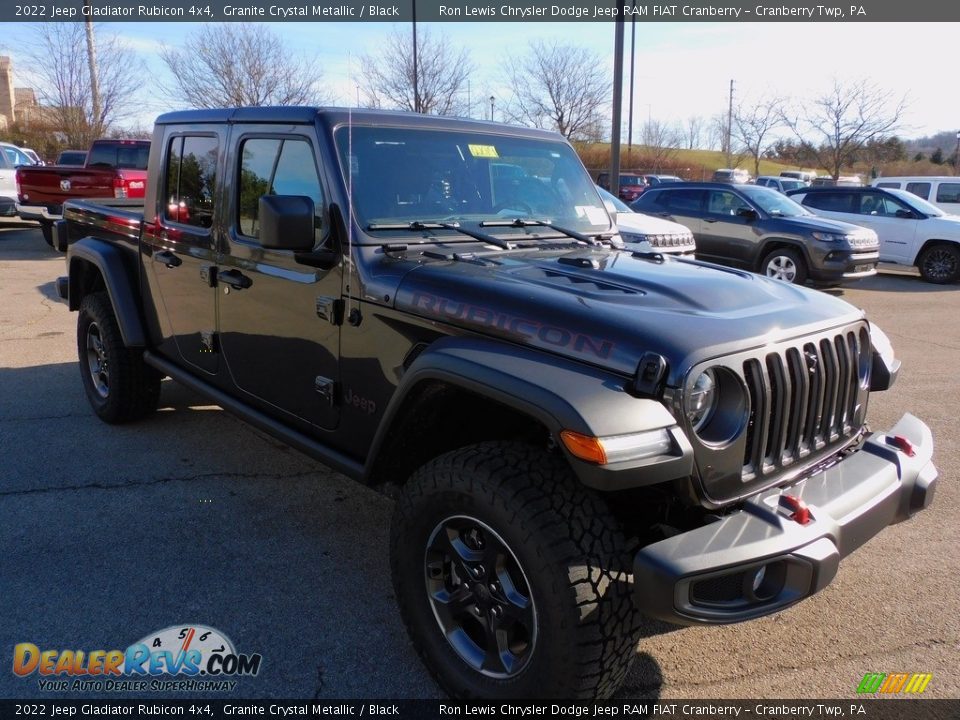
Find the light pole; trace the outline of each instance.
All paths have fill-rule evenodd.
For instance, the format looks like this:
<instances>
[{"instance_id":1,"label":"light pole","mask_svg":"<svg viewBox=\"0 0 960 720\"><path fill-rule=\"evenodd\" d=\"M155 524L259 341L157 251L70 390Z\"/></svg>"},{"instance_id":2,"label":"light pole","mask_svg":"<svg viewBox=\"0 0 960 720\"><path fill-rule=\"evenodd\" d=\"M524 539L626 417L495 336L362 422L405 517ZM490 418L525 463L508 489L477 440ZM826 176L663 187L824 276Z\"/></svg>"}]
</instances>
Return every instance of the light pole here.
<instances>
[{"instance_id":1,"label":"light pole","mask_svg":"<svg viewBox=\"0 0 960 720\"><path fill-rule=\"evenodd\" d=\"M490 103L490 121L492 122L494 119L494 110L495 96L491 95L489 99Z\"/></svg>"},{"instance_id":2,"label":"light pole","mask_svg":"<svg viewBox=\"0 0 960 720\"><path fill-rule=\"evenodd\" d=\"M960 131L957 131L956 137L957 139L957 143L954 158L954 165L955 175L960 174L960 172L958 172L958 168L960 168Z\"/></svg>"}]
</instances>

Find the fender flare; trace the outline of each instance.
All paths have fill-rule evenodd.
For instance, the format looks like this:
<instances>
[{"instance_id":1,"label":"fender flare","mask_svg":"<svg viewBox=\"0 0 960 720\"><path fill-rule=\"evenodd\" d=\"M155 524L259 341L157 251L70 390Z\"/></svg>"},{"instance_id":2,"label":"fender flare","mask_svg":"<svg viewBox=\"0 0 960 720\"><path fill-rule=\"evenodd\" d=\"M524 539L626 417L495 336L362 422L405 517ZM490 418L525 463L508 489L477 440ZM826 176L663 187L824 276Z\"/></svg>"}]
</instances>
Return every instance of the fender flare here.
<instances>
[{"instance_id":1,"label":"fender flare","mask_svg":"<svg viewBox=\"0 0 960 720\"><path fill-rule=\"evenodd\" d=\"M801 242L781 237L774 236L768 238L761 243L755 264L757 270L762 272L762 263L768 253L771 245L787 246L799 252L807 264L808 268L812 266L811 258L807 248Z\"/></svg>"},{"instance_id":2,"label":"fender flare","mask_svg":"<svg viewBox=\"0 0 960 720\"><path fill-rule=\"evenodd\" d=\"M67 258L69 282L68 289L68 301L70 310L75 311L79 309L82 299L78 278L82 261L96 267L102 276L116 316L124 344L129 348L146 347L146 337L142 320L139 312L140 302L131 279L129 264L124 258L124 251L105 241L90 237L86 237L70 245Z\"/></svg>"},{"instance_id":3,"label":"fender flare","mask_svg":"<svg viewBox=\"0 0 960 720\"><path fill-rule=\"evenodd\" d=\"M364 475L369 476L402 407L418 386L429 381L446 382L502 404L538 420L556 437L562 429L597 437L633 433L676 426L676 421L663 404L653 399L635 397L626 391L626 379L602 370L534 350L483 338L467 337L445 337L434 342L419 355L405 372L385 411L369 453ZM587 485L613 490L611 474L627 479L624 473L613 473L575 458L563 448L576 475ZM682 436L678 441L681 458L692 464L692 449ZM660 480L662 473L647 473L649 481Z\"/></svg>"}]
</instances>

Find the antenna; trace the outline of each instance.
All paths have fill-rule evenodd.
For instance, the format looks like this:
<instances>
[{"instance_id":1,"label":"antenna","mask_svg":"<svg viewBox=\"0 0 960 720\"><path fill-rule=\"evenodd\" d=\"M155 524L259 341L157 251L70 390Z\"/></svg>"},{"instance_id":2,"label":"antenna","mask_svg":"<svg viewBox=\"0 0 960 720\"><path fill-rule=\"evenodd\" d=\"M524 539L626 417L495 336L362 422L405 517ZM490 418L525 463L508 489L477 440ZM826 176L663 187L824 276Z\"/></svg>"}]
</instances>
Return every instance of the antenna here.
<instances>
[{"instance_id":1,"label":"antenna","mask_svg":"<svg viewBox=\"0 0 960 720\"><path fill-rule=\"evenodd\" d=\"M353 268L354 264L353 251L354 218L353 195L353 168L354 158L352 148L352 108L348 106L348 200L348 215L347 222L348 226L347 281L347 297L344 317L351 318L351 312L352 298L354 293L353 280ZM352 53L348 57L349 74L352 78Z\"/></svg>"}]
</instances>

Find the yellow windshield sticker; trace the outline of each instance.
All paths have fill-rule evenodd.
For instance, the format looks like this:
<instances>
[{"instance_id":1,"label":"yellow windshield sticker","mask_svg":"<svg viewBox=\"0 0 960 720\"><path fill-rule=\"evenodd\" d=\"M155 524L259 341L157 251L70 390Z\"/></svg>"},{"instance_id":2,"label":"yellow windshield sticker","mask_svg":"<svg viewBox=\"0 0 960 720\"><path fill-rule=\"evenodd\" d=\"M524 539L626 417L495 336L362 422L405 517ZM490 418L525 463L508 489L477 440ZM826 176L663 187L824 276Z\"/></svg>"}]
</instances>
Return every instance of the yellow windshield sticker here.
<instances>
[{"instance_id":1,"label":"yellow windshield sticker","mask_svg":"<svg viewBox=\"0 0 960 720\"><path fill-rule=\"evenodd\" d=\"M498 158L499 156L495 147L491 145L469 144L468 147L470 152L473 157L482 158Z\"/></svg>"}]
</instances>

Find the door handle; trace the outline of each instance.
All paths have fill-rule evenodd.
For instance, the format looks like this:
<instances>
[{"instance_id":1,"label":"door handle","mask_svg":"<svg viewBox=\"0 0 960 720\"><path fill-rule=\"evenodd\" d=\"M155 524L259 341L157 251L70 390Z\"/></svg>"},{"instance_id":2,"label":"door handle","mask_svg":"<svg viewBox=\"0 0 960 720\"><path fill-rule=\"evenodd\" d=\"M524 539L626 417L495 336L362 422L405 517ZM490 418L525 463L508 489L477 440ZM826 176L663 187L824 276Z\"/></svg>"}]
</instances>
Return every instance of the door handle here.
<instances>
[{"instance_id":1,"label":"door handle","mask_svg":"<svg viewBox=\"0 0 960 720\"><path fill-rule=\"evenodd\" d=\"M218 273L217 278L218 282L224 283L237 290L249 288L252 284L252 279L244 275L237 270L226 270Z\"/></svg>"},{"instance_id":2,"label":"door handle","mask_svg":"<svg viewBox=\"0 0 960 720\"><path fill-rule=\"evenodd\" d=\"M163 263L168 268L174 268L179 266L183 263L181 259L170 251L161 251L153 253L153 261Z\"/></svg>"}]
</instances>

